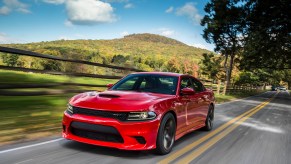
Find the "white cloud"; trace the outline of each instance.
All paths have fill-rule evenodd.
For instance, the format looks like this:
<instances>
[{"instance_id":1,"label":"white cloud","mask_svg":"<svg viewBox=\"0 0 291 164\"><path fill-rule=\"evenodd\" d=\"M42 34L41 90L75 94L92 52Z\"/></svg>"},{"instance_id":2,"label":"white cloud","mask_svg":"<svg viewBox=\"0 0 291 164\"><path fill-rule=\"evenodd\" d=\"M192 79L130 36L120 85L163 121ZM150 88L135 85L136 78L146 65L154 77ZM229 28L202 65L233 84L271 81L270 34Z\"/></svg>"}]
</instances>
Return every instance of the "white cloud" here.
<instances>
[{"instance_id":1,"label":"white cloud","mask_svg":"<svg viewBox=\"0 0 291 164\"><path fill-rule=\"evenodd\" d=\"M198 12L197 8L196 8L194 3L190 2L188 3L187 3L183 6L177 9L176 11L176 15L181 16L186 16L195 24L200 24L200 22L202 18L202 17Z\"/></svg>"},{"instance_id":2,"label":"white cloud","mask_svg":"<svg viewBox=\"0 0 291 164\"><path fill-rule=\"evenodd\" d=\"M158 34L168 37L173 36L175 33L175 31L167 28L161 28L157 30L158 32Z\"/></svg>"},{"instance_id":3,"label":"white cloud","mask_svg":"<svg viewBox=\"0 0 291 164\"><path fill-rule=\"evenodd\" d=\"M104 0L104 2L111 3L126 3L130 1L128 0Z\"/></svg>"},{"instance_id":4,"label":"white cloud","mask_svg":"<svg viewBox=\"0 0 291 164\"><path fill-rule=\"evenodd\" d=\"M174 9L174 7L172 6L170 7L164 12L168 13L172 13Z\"/></svg>"},{"instance_id":5,"label":"white cloud","mask_svg":"<svg viewBox=\"0 0 291 164\"><path fill-rule=\"evenodd\" d=\"M68 16L68 22L69 20L72 24L85 25L90 25L104 23L108 23L116 21L116 18L113 12L114 11L112 7L109 3L101 2L103 1L89 0L67 0L66 4L66 8Z\"/></svg>"},{"instance_id":6,"label":"white cloud","mask_svg":"<svg viewBox=\"0 0 291 164\"><path fill-rule=\"evenodd\" d=\"M0 14L3 15L8 15L11 11L11 9L9 7L5 6L4 6L0 8Z\"/></svg>"},{"instance_id":7,"label":"white cloud","mask_svg":"<svg viewBox=\"0 0 291 164\"><path fill-rule=\"evenodd\" d=\"M25 14L31 13L31 11L25 8L20 8L16 10L20 12L22 13L26 13Z\"/></svg>"},{"instance_id":8,"label":"white cloud","mask_svg":"<svg viewBox=\"0 0 291 164\"><path fill-rule=\"evenodd\" d=\"M122 36L126 36L129 35L129 32L127 31L125 31L119 34Z\"/></svg>"},{"instance_id":9,"label":"white cloud","mask_svg":"<svg viewBox=\"0 0 291 164\"><path fill-rule=\"evenodd\" d=\"M124 8L129 9L130 8L134 8L134 5L131 3L129 3L125 5Z\"/></svg>"},{"instance_id":10,"label":"white cloud","mask_svg":"<svg viewBox=\"0 0 291 164\"><path fill-rule=\"evenodd\" d=\"M13 11L17 11L23 13L31 13L29 9L28 10L29 6L27 4L23 3L18 0L3 0L3 2L4 6L0 7L0 14L3 15L7 15Z\"/></svg>"},{"instance_id":11,"label":"white cloud","mask_svg":"<svg viewBox=\"0 0 291 164\"><path fill-rule=\"evenodd\" d=\"M43 0L43 2L57 5L60 4L62 4L66 2L66 0Z\"/></svg>"}]
</instances>

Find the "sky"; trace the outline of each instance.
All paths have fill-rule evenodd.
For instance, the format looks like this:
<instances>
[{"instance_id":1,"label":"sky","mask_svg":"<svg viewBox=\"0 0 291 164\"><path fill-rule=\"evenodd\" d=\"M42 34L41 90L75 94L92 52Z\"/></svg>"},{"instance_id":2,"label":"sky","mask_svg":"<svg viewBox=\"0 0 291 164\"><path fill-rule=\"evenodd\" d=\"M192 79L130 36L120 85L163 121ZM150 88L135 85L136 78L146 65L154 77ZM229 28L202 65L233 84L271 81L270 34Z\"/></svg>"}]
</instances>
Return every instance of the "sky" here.
<instances>
[{"instance_id":1,"label":"sky","mask_svg":"<svg viewBox=\"0 0 291 164\"><path fill-rule=\"evenodd\" d=\"M202 36L203 27L199 24L205 13L203 9L208 0L195 0L191 1L179 0L0 0L0 44L11 43L23 43L47 41L58 40L63 39L67 40L82 39L110 39L121 38L126 35L137 33L149 33L158 34L178 40L191 46L207 49L213 51L214 45L206 43Z\"/></svg>"}]
</instances>

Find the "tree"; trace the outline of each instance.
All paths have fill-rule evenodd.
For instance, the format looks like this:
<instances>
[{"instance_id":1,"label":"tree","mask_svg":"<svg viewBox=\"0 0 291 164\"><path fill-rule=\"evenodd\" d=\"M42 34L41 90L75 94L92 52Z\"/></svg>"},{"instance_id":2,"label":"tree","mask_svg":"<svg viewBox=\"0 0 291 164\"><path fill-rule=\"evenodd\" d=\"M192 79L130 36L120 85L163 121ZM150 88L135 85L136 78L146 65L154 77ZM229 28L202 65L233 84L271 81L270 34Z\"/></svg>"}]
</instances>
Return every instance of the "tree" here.
<instances>
[{"instance_id":1,"label":"tree","mask_svg":"<svg viewBox=\"0 0 291 164\"><path fill-rule=\"evenodd\" d=\"M174 72L179 73L181 69L180 70L181 64L180 66L181 63L176 59L178 58L171 58L167 63L167 71L172 72Z\"/></svg>"},{"instance_id":2,"label":"tree","mask_svg":"<svg viewBox=\"0 0 291 164\"><path fill-rule=\"evenodd\" d=\"M45 60L47 61L42 61L42 65L44 70L59 71L61 71L61 63L59 61L51 60Z\"/></svg>"},{"instance_id":3,"label":"tree","mask_svg":"<svg viewBox=\"0 0 291 164\"><path fill-rule=\"evenodd\" d=\"M11 54L3 53L2 56L3 63L4 63L8 66L16 66L18 62L19 55Z\"/></svg>"},{"instance_id":4,"label":"tree","mask_svg":"<svg viewBox=\"0 0 291 164\"><path fill-rule=\"evenodd\" d=\"M259 82L259 77L254 74L254 73L248 71L244 71L240 73L238 77L238 80L237 78L235 83L240 85L245 84L253 84L251 85L258 84Z\"/></svg>"},{"instance_id":5,"label":"tree","mask_svg":"<svg viewBox=\"0 0 291 164\"><path fill-rule=\"evenodd\" d=\"M119 65L123 65L128 59L128 57L123 57L125 56L118 54L120 55L114 55L111 61L111 63L113 63Z\"/></svg>"},{"instance_id":6,"label":"tree","mask_svg":"<svg viewBox=\"0 0 291 164\"><path fill-rule=\"evenodd\" d=\"M246 31L246 36L244 49L242 57L242 63L240 67L248 70L252 70L256 68L286 69L287 68L291 69L291 5L290 1L286 0L247 0L244 9L247 14L245 23Z\"/></svg>"},{"instance_id":7,"label":"tree","mask_svg":"<svg viewBox=\"0 0 291 164\"><path fill-rule=\"evenodd\" d=\"M286 83L287 81L289 91L291 88L291 70L284 70L284 75L282 81L283 79Z\"/></svg>"},{"instance_id":8,"label":"tree","mask_svg":"<svg viewBox=\"0 0 291 164\"><path fill-rule=\"evenodd\" d=\"M203 58L199 64L200 64L200 66L201 74L206 76L210 79L214 80L218 80L222 78L220 77L223 77L222 68L221 63L222 63L224 59L220 56L219 58L216 54L216 56L212 53L209 54L205 53L203 54Z\"/></svg>"},{"instance_id":9,"label":"tree","mask_svg":"<svg viewBox=\"0 0 291 164\"><path fill-rule=\"evenodd\" d=\"M243 9L243 4L241 4L239 0L212 0L207 3L204 9L206 13L200 24L205 27L203 34L204 39L208 42L215 44L215 51L220 53L225 56L225 60L224 65L226 72L226 78L227 84L229 86L233 67L233 63L236 55L241 51L243 38L244 34L244 21L245 13ZM230 57L230 61L228 62L229 57Z\"/></svg>"}]
</instances>

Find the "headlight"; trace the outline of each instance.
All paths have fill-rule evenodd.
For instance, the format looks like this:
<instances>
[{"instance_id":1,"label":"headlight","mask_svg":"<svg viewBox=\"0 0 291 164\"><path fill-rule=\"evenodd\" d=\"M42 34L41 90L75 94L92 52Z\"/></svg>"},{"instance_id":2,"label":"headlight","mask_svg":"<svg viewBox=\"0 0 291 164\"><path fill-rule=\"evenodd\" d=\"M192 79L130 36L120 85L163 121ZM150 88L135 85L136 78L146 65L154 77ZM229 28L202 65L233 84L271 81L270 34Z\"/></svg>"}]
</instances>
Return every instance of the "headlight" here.
<instances>
[{"instance_id":1,"label":"headlight","mask_svg":"<svg viewBox=\"0 0 291 164\"><path fill-rule=\"evenodd\" d=\"M151 112L130 112L128 115L127 120L132 121L136 121L147 120L151 120L156 118L156 113L149 111Z\"/></svg>"},{"instance_id":2,"label":"headlight","mask_svg":"<svg viewBox=\"0 0 291 164\"><path fill-rule=\"evenodd\" d=\"M67 112L71 114L73 114L73 106L69 104L67 106Z\"/></svg>"}]
</instances>

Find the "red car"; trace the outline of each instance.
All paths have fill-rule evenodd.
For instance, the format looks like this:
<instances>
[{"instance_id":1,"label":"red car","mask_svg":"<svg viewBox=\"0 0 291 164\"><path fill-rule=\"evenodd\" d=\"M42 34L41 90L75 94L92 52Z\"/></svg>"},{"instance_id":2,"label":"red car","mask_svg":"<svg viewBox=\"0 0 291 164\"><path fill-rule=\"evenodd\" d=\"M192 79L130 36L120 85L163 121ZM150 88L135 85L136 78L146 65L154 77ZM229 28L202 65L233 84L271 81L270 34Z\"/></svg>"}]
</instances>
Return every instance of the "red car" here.
<instances>
[{"instance_id":1,"label":"red car","mask_svg":"<svg viewBox=\"0 0 291 164\"><path fill-rule=\"evenodd\" d=\"M130 74L113 85L109 83L108 90L103 92L89 92L76 95L69 102L67 109L64 113L63 120L63 137L68 139L90 144L129 150L143 150L156 149L159 154L166 154L170 152L175 141L187 133L202 127L207 130L212 130L214 114L214 105L215 99L212 91L205 88L201 82L192 76L174 73L154 72L147 72L143 73L136 73Z\"/></svg>"}]
</instances>

